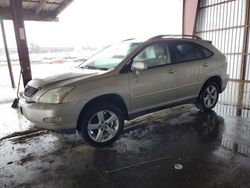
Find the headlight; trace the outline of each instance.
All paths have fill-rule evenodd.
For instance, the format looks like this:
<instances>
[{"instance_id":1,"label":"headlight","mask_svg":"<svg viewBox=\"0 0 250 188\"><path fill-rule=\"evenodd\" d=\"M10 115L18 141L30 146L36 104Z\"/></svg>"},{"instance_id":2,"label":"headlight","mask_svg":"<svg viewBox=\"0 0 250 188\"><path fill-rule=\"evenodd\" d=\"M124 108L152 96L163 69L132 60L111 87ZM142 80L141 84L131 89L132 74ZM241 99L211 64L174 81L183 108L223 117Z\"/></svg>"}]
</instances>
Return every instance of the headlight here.
<instances>
[{"instance_id":1,"label":"headlight","mask_svg":"<svg viewBox=\"0 0 250 188\"><path fill-rule=\"evenodd\" d=\"M62 103L63 100L66 95L69 94L74 87L61 87L63 88L58 88L49 90L42 94L38 101L42 103L51 103L55 104Z\"/></svg>"}]
</instances>

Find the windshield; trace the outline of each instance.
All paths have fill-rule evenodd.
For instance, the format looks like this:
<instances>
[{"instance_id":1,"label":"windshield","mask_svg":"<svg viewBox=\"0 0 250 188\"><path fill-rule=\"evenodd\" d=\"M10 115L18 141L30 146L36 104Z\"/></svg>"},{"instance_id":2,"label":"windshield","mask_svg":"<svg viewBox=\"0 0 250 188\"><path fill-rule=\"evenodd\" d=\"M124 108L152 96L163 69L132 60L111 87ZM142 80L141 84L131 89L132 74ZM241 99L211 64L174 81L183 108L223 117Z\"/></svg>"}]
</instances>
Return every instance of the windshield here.
<instances>
[{"instance_id":1,"label":"windshield","mask_svg":"<svg viewBox=\"0 0 250 188\"><path fill-rule=\"evenodd\" d=\"M140 44L139 42L125 41L126 42L122 42L115 45L110 46L104 49L95 55L90 58L78 67L83 68L92 69L107 70L114 69L121 61L125 59L126 56Z\"/></svg>"}]
</instances>

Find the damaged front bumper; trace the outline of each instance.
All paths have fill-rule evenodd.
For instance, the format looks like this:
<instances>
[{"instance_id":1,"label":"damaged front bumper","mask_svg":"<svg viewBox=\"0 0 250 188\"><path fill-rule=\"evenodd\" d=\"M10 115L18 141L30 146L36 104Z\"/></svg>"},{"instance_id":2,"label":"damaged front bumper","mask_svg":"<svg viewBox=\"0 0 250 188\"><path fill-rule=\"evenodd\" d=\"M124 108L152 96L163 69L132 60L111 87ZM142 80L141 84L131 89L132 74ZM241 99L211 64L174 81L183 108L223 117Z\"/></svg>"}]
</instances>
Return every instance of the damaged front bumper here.
<instances>
[{"instance_id":1,"label":"damaged front bumper","mask_svg":"<svg viewBox=\"0 0 250 188\"><path fill-rule=\"evenodd\" d=\"M77 125L78 118L82 109L84 105L83 103L77 102L72 102L57 104L52 104L33 102L26 102L24 98L20 98L19 103L20 110L24 117L31 121L32 122L38 127L44 128L50 130L70 129L74 128L75 129Z\"/></svg>"}]
</instances>

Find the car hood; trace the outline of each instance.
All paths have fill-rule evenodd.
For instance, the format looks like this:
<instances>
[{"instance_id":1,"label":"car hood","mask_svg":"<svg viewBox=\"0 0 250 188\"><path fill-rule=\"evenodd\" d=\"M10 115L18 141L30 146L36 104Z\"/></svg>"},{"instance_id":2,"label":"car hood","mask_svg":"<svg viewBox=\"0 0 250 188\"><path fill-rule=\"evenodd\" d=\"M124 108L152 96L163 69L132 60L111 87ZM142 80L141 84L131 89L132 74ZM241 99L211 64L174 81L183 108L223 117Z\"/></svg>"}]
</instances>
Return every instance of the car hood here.
<instances>
[{"instance_id":1,"label":"car hood","mask_svg":"<svg viewBox=\"0 0 250 188\"><path fill-rule=\"evenodd\" d=\"M55 84L59 82L69 82L67 81L78 79L76 80L82 79L80 80L92 77L106 72L107 71L102 71L98 70L86 69L74 68L67 72L60 74L50 76L43 78L36 78L32 80L28 83L28 85L36 88L42 87L46 85Z\"/></svg>"}]
</instances>

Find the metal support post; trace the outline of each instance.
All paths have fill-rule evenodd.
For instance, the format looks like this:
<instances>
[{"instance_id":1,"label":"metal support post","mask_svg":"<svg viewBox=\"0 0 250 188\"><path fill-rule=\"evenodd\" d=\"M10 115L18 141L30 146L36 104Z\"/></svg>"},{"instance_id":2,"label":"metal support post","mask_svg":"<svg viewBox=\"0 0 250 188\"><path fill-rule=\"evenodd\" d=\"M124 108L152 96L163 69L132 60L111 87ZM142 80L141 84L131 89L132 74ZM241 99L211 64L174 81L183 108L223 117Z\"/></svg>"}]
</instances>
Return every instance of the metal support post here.
<instances>
[{"instance_id":1,"label":"metal support post","mask_svg":"<svg viewBox=\"0 0 250 188\"><path fill-rule=\"evenodd\" d=\"M246 71L247 57L246 53L248 52L248 47L247 43L249 39L249 19L250 13L249 15L250 8L249 10L250 4L250 0L246 0L245 3L246 3L245 6L245 13L244 32L243 41L242 52L241 67L240 78L241 80L245 80Z\"/></svg>"},{"instance_id":2,"label":"metal support post","mask_svg":"<svg viewBox=\"0 0 250 188\"><path fill-rule=\"evenodd\" d=\"M10 0L12 11L14 28L15 32L17 47L19 56L20 64L22 70L22 74L23 82L24 86L32 79L30 63L29 54L26 38L24 22L23 14L22 1L16 0Z\"/></svg>"},{"instance_id":3,"label":"metal support post","mask_svg":"<svg viewBox=\"0 0 250 188\"><path fill-rule=\"evenodd\" d=\"M199 0L183 0L183 13L182 34L185 35L192 35L194 34L194 30L197 17L197 13L199 4Z\"/></svg>"},{"instance_id":4,"label":"metal support post","mask_svg":"<svg viewBox=\"0 0 250 188\"><path fill-rule=\"evenodd\" d=\"M6 37L4 24L3 20L0 20L2 33L3 40L5 49L6 57L8 65L9 72L12 86L12 88L15 88L15 83L12 70L12 67L9 54L7 42Z\"/></svg>"}]
</instances>

